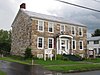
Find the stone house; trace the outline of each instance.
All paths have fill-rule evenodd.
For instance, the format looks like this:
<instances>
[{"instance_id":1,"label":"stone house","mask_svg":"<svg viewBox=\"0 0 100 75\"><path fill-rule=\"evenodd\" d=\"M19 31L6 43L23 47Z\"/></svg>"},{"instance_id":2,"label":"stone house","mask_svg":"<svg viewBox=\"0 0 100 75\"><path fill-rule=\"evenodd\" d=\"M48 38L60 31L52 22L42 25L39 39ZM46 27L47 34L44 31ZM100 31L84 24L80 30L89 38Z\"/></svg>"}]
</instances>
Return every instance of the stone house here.
<instances>
[{"instance_id":1,"label":"stone house","mask_svg":"<svg viewBox=\"0 0 100 75\"><path fill-rule=\"evenodd\" d=\"M78 54L82 56L83 57L85 55L87 47L87 27L84 25L76 22L70 21L60 17L58 17L42 14L29 11L28 11L25 9L26 7L24 3L21 6L20 4L20 8L16 17L12 24L12 41L11 50L11 54L16 55L22 55L27 47L31 47L33 55L42 54L44 54L44 50L47 49L48 49L56 50L54 51L58 53L56 54L63 54L61 53L72 54Z\"/></svg>"}]
</instances>

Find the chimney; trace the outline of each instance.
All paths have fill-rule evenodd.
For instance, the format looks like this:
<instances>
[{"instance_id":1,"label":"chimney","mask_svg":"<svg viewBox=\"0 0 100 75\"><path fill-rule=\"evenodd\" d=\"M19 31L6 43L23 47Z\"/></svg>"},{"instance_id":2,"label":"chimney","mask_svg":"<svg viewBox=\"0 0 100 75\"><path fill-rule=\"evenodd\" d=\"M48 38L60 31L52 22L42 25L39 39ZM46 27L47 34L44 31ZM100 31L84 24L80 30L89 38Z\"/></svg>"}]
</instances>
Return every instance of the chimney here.
<instances>
[{"instance_id":1,"label":"chimney","mask_svg":"<svg viewBox=\"0 0 100 75\"><path fill-rule=\"evenodd\" d=\"M20 5L20 9L26 9L26 5L27 4L23 3Z\"/></svg>"}]
</instances>

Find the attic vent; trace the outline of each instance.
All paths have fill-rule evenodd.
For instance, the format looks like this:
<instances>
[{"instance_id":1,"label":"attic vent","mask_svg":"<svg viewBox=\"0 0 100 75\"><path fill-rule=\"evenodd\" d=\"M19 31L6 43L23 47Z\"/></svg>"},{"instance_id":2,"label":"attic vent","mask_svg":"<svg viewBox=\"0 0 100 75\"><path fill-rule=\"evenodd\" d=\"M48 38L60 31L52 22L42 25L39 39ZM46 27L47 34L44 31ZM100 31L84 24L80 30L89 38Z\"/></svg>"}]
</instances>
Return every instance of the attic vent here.
<instances>
[{"instance_id":1,"label":"attic vent","mask_svg":"<svg viewBox=\"0 0 100 75\"><path fill-rule=\"evenodd\" d=\"M26 4L24 3L23 2L20 6L20 10L22 7L22 9L26 9Z\"/></svg>"}]
</instances>

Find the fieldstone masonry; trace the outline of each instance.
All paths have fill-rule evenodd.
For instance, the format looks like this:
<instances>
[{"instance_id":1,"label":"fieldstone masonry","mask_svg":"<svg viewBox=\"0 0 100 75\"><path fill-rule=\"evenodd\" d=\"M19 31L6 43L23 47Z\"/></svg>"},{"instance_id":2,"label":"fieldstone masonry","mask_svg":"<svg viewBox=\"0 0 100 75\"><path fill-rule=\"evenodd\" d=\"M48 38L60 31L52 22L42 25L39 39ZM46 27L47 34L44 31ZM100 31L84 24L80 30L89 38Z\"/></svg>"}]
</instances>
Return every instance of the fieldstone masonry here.
<instances>
[{"instance_id":1,"label":"fieldstone masonry","mask_svg":"<svg viewBox=\"0 0 100 75\"><path fill-rule=\"evenodd\" d=\"M16 55L23 55L25 51L25 50L27 47L31 47L32 49L33 56L34 55L39 54L43 54L43 52L45 48L46 49L48 49L48 37L52 37L53 38L57 35L55 34L59 34L60 32L60 24L65 24L65 32L62 34L67 35L68 35L72 36L71 33L71 26L75 26L76 34L76 36L73 36L73 39L77 40L76 41L76 50L73 50L73 53L76 54L85 54L86 50L85 52L85 49L87 49L87 40L86 42L87 34L87 30L86 26L77 25L73 24L60 22L54 21L53 20L54 24L54 33L49 33L48 30L48 23L50 20L39 18L35 17L33 18L24 12L24 10L20 9L12 25L12 39L11 50L11 54ZM44 37L44 49L41 49L38 49L37 46L37 39L39 36L42 37ZM44 20L44 32L39 32L38 29L38 19L42 20L40 19ZM84 50L80 50L79 49L79 40L82 40L83 42ZM78 33L78 28L81 27L82 27L83 31L83 36L79 36ZM51 21L52 23L52 20Z\"/></svg>"}]
</instances>

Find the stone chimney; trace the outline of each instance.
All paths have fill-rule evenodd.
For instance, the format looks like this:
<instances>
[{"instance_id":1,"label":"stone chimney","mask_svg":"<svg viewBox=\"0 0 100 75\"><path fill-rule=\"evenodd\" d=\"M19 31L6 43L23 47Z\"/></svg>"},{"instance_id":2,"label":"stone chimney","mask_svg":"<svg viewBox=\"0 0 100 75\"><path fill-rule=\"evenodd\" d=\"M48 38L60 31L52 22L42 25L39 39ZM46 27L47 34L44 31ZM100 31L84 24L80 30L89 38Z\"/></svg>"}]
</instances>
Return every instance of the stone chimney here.
<instances>
[{"instance_id":1,"label":"stone chimney","mask_svg":"<svg viewBox=\"0 0 100 75\"><path fill-rule=\"evenodd\" d=\"M26 5L27 4L23 3L20 5L20 9L26 9Z\"/></svg>"}]
</instances>

